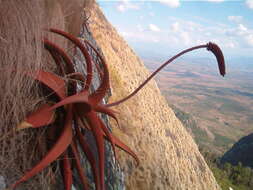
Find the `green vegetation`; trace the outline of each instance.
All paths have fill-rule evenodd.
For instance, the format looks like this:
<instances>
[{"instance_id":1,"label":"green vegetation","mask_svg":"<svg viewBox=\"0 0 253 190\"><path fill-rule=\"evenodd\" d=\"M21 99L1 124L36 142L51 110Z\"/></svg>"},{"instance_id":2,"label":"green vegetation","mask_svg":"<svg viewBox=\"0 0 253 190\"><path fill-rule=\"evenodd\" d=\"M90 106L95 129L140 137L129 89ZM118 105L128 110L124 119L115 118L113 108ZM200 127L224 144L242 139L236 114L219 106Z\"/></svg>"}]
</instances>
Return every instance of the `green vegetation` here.
<instances>
[{"instance_id":1,"label":"green vegetation","mask_svg":"<svg viewBox=\"0 0 253 190\"><path fill-rule=\"evenodd\" d=\"M222 189L223 190L229 190L229 187L233 188L233 190L252 190L253 188L253 170L248 167L244 167L240 162L238 165L234 166L229 163L221 164L220 164L218 156L210 152L205 152L202 147L200 150L206 161L213 173L218 183Z\"/></svg>"},{"instance_id":2,"label":"green vegetation","mask_svg":"<svg viewBox=\"0 0 253 190\"><path fill-rule=\"evenodd\" d=\"M228 146L232 143L233 143L235 142L231 139L225 136L221 135L217 133L214 133L215 137L214 141L214 145L218 146L222 146L228 148Z\"/></svg>"},{"instance_id":3,"label":"green vegetation","mask_svg":"<svg viewBox=\"0 0 253 190\"><path fill-rule=\"evenodd\" d=\"M204 142L208 139L209 139L207 134L206 131L198 127L196 122L192 117L191 115L185 112L184 112L178 108L173 105L170 105L174 112L177 117L187 129L187 130L192 132L192 134L194 137L198 145L199 144L202 142Z\"/></svg>"},{"instance_id":4,"label":"green vegetation","mask_svg":"<svg viewBox=\"0 0 253 190\"><path fill-rule=\"evenodd\" d=\"M226 101L223 101L223 105L220 107L220 111L224 113L233 111L236 112L241 112L248 111L247 109L238 102L233 100L226 99Z\"/></svg>"},{"instance_id":5,"label":"green vegetation","mask_svg":"<svg viewBox=\"0 0 253 190\"><path fill-rule=\"evenodd\" d=\"M229 186L234 190L253 190L253 171L251 168L242 166L241 163L236 166L226 163L224 165L220 164L219 159L219 155L209 152L205 151L205 145L201 143L209 140L208 136L205 130L198 127L196 122L190 114L183 111L173 105L169 106L174 110L175 114L186 128L193 133L196 142L200 148L200 151L204 157L206 161L213 173L218 183L223 190L229 190ZM225 136L221 135L217 133L214 133L215 138L213 142L215 146L222 146L226 148L229 144L233 143L233 140Z\"/></svg>"}]
</instances>

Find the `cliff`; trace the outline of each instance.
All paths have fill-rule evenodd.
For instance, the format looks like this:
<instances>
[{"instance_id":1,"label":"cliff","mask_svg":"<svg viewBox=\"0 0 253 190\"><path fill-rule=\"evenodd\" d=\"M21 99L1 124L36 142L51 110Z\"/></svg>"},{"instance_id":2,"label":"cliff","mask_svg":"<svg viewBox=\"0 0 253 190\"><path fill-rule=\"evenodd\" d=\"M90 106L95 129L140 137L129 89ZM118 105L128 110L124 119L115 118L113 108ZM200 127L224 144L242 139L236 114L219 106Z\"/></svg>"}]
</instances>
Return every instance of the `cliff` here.
<instances>
[{"instance_id":1,"label":"cliff","mask_svg":"<svg viewBox=\"0 0 253 190\"><path fill-rule=\"evenodd\" d=\"M137 189L160 189L165 190L180 189L203 190L210 189L214 190L219 188L211 172L200 153L196 144L177 118L173 112L168 106L165 99L162 95L155 82L151 80L136 96L124 103L114 108L115 110L119 112L118 116L120 124L120 130L116 125L114 121L111 121L113 126L113 133L118 136L136 152L141 161L140 166L136 167L134 161L124 153L118 151L118 157L126 177L126 184L127 188L132 190ZM89 26L94 38L104 53L110 72L110 77L112 96L109 100L111 102L121 99L131 92L149 76L149 73L141 61L114 28L106 19L101 10L95 2L90 8L91 16L89 22Z\"/></svg>"},{"instance_id":2,"label":"cliff","mask_svg":"<svg viewBox=\"0 0 253 190\"><path fill-rule=\"evenodd\" d=\"M118 129L114 121L111 121L113 132L136 152L141 161L140 166L136 167L133 159L124 153L119 152L118 157L126 178L126 189L178 189L203 190L210 189L214 190L219 188L213 176L193 140L168 106L153 80L140 92L133 98L115 108L119 113L120 129ZM61 29L70 32L76 36L79 32L82 21L80 16L83 3L89 1L79 0L71 1L63 0L53 1L47 0L20 2L22 1L9 0L11 1L2 1L0 8L1 41L0 46L2 62L1 67L8 66L17 70L25 68L33 70L42 69L53 72L57 70L49 64L51 60L45 52L40 39L45 35L52 41L68 49L72 48L61 39L50 35L42 28L52 27ZM2 90L0 101L1 110L0 115L1 121L0 126L1 134L0 177L0 183L9 185L21 177L26 171L34 166L46 151L41 152L35 149L40 145L35 145L43 131L31 130L13 134L9 132L20 123L30 110L34 110L36 102L40 101L39 90L25 79L20 78L23 73L18 73L13 77L11 72L2 72L1 84ZM104 55L110 70L112 93L111 102L120 99L134 90L149 74L141 61L128 46L126 42L119 36L114 28L107 21L97 4L93 2L90 6L86 5L86 11L90 10L91 14L89 27L93 36ZM58 178L60 175L58 170L53 175L50 167L46 171L41 173L23 185L18 189L63 189L58 185L63 182ZM53 186L49 173L56 177L56 182ZM105 171L109 173L112 166L108 164ZM115 187L112 183L112 189L124 189L124 187ZM34 94L29 94L32 88ZM106 174L107 180L112 181Z\"/></svg>"},{"instance_id":3,"label":"cliff","mask_svg":"<svg viewBox=\"0 0 253 190\"><path fill-rule=\"evenodd\" d=\"M252 153L253 143L253 135L252 133L247 136L243 137L237 142L233 145L231 149L226 152L221 159L222 164L223 163L228 162L232 164L232 165L236 165L240 163L238 162L241 162L243 166L247 166L253 168L253 162L252 164L253 157Z\"/></svg>"}]
</instances>

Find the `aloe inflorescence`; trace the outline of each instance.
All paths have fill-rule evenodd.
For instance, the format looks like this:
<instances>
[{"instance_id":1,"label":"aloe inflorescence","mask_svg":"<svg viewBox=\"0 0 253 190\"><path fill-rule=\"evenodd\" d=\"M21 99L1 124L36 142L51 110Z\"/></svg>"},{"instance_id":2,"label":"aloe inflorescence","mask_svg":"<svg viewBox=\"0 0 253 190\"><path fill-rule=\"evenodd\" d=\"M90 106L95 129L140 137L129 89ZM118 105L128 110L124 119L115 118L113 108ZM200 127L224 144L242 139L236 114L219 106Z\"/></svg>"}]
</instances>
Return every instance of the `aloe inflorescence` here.
<instances>
[{"instance_id":1,"label":"aloe inflorescence","mask_svg":"<svg viewBox=\"0 0 253 190\"><path fill-rule=\"evenodd\" d=\"M58 74L53 73L42 70L30 71L25 72L24 75L33 79L49 90L57 98L49 98L48 102L42 105L36 110L25 118L25 119L17 128L17 130L28 128L48 127L50 132L47 138L53 139L53 145L41 161L10 187L12 189L16 188L19 184L28 180L41 171L60 158L60 162L65 190L70 190L73 182L72 177L72 170L76 169L83 185L83 189L89 189L89 183L85 174L84 169L81 164L81 157L80 150L84 153L91 167L93 173L96 190L105 190L104 174L105 166L105 140L110 142L116 156L115 147L122 149L133 157L138 164L139 160L136 154L126 145L111 133L98 115L98 113L103 113L113 118L118 122L115 112L110 107L120 104L133 96L164 67L178 57L190 51L201 48L206 48L214 54L218 62L220 73L223 77L225 74L225 64L222 52L216 44L211 43L190 48L181 52L170 59L161 66L154 72L134 91L125 98L115 102L107 104L102 104L102 101L110 88L109 81L109 72L104 59L94 47L87 41L83 44L75 37L63 31L55 29L50 29L51 32L62 36L74 43L81 51L86 61L87 75L76 72L72 61L64 50L47 39L43 40L45 49L50 53L58 69ZM97 55L103 67L99 73L101 80L99 87L93 92L90 91L93 75L93 66L98 67L93 61L88 49L91 48ZM91 131L95 140L95 147L92 148L85 136L85 130ZM78 81L82 84L82 89L78 91ZM97 149L98 159L96 159L93 149ZM63 76L67 77L69 81L64 80Z\"/></svg>"}]
</instances>

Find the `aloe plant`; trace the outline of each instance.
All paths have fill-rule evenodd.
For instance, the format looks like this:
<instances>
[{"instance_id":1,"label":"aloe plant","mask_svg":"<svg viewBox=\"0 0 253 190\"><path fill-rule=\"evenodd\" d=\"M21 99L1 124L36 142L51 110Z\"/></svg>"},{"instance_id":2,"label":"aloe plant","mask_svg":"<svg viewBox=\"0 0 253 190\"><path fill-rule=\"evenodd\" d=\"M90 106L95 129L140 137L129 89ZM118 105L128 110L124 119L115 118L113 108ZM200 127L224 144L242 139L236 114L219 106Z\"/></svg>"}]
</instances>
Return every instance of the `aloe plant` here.
<instances>
[{"instance_id":1,"label":"aloe plant","mask_svg":"<svg viewBox=\"0 0 253 190\"><path fill-rule=\"evenodd\" d=\"M105 190L104 173L105 169L105 140L109 141L112 147L116 158L115 146L123 150L134 158L138 165L139 161L137 156L127 145L122 142L109 131L97 113L103 113L113 118L118 122L115 112L110 108L127 100L133 96L164 67L178 57L185 53L201 48L206 48L212 52L216 57L218 62L220 73L223 77L225 74L225 64L222 52L218 46L211 42L207 44L194 47L183 51L170 59L166 62L153 73L133 92L124 98L115 102L108 104L102 104L102 101L110 87L109 82L109 72L104 59L88 41L85 41L85 45L80 42L77 38L63 31L55 29L50 29L50 32L60 35L74 43L81 51L86 61L87 71L87 75L85 76L75 71L73 62L63 49L58 46L47 39L43 39L44 46L51 55L59 71L60 75L42 70L28 71L24 73L27 76L50 89L58 101L54 101L50 100L25 118L23 122L17 126L17 130L21 130L27 128L47 127L52 130L54 140L54 144L51 148L38 164L28 171L17 181L9 188L14 189L20 184L30 179L58 159L62 157L61 166L65 190L70 190L73 182L72 177L72 169L76 169L78 173L84 189L89 189L89 184L80 161L80 155L78 145L85 155L90 164L93 173L96 190ZM93 67L97 66L93 61L86 47L93 49L103 66L103 70L99 72L101 80L100 86L92 93L90 89L93 76ZM91 131L95 140L95 147L91 147L84 135L84 130ZM81 91L77 90L77 80L83 84ZM98 153L98 159L96 159L92 149L96 148ZM62 114L66 115L60 121L56 122ZM62 76L68 77L70 82L63 79ZM55 131L60 131L59 135L54 134Z\"/></svg>"}]
</instances>

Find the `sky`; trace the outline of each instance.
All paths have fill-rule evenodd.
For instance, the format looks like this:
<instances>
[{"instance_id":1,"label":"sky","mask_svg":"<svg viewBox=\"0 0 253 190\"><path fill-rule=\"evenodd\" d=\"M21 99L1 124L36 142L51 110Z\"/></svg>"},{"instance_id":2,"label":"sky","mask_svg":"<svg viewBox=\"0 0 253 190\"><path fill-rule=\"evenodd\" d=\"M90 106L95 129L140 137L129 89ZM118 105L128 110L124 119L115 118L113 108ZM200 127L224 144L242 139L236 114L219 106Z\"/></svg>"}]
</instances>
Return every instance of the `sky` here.
<instances>
[{"instance_id":1,"label":"sky","mask_svg":"<svg viewBox=\"0 0 253 190\"><path fill-rule=\"evenodd\" d=\"M197 45L206 43L210 41L218 44L223 50L225 57L253 57L253 0L201 0L197 1L183 0L158 0L154 1L144 0L135 1L131 0L97 0L107 18L130 45L139 54L151 54L171 55L186 48ZM201 52L200 55L205 56L205 52Z\"/></svg>"}]
</instances>

